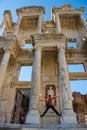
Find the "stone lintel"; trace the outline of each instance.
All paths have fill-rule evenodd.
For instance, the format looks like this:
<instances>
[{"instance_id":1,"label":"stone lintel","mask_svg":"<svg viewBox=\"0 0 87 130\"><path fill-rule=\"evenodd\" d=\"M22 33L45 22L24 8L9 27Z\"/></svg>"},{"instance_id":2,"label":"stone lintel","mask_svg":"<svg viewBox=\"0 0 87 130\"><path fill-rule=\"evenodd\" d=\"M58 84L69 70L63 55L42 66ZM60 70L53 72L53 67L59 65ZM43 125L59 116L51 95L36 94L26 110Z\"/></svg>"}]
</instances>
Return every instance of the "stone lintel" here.
<instances>
[{"instance_id":1,"label":"stone lintel","mask_svg":"<svg viewBox=\"0 0 87 130\"><path fill-rule=\"evenodd\" d=\"M62 40L60 41L65 42L66 38L64 34L60 33L59 34L53 33L55 34L47 33L46 34L36 35L34 35L34 40L36 41L40 41L40 42L44 40L44 39L47 40L56 40L54 39L58 40Z\"/></svg>"},{"instance_id":2,"label":"stone lintel","mask_svg":"<svg viewBox=\"0 0 87 130\"><path fill-rule=\"evenodd\" d=\"M11 87L20 88L31 88L31 82L21 81L16 81L12 82L12 83Z\"/></svg>"}]
</instances>

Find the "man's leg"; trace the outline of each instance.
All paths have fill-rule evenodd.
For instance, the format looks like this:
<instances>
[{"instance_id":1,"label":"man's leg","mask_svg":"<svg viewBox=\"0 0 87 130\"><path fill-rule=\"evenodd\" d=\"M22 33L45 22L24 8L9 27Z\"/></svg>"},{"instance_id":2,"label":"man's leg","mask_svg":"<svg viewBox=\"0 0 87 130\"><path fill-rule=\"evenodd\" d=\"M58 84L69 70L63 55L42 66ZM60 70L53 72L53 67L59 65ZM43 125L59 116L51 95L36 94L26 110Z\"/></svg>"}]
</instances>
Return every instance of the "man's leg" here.
<instances>
[{"instance_id":1,"label":"man's leg","mask_svg":"<svg viewBox=\"0 0 87 130\"><path fill-rule=\"evenodd\" d=\"M57 115L61 116L61 113L60 115L58 111L57 111L53 105L50 107Z\"/></svg>"},{"instance_id":2,"label":"man's leg","mask_svg":"<svg viewBox=\"0 0 87 130\"><path fill-rule=\"evenodd\" d=\"M42 117L45 115L50 108L48 105L46 109L41 116Z\"/></svg>"}]
</instances>

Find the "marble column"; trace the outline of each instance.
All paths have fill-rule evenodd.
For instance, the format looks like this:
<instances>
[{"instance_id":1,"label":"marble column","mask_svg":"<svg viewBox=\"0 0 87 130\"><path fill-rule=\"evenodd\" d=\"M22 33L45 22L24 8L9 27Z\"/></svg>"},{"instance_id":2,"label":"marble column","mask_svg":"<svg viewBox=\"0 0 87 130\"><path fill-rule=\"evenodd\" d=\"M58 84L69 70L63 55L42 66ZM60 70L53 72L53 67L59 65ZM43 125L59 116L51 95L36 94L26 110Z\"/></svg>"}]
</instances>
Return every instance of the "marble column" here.
<instances>
[{"instance_id":1,"label":"marble column","mask_svg":"<svg viewBox=\"0 0 87 130\"><path fill-rule=\"evenodd\" d=\"M56 11L55 15L55 19L56 27L56 33L61 33L61 27L60 22L59 15Z\"/></svg>"},{"instance_id":2,"label":"marble column","mask_svg":"<svg viewBox=\"0 0 87 130\"><path fill-rule=\"evenodd\" d=\"M72 96L71 92L69 79L67 65L65 55L65 51L64 47L59 47L58 50L58 56L59 64L60 78L60 85L62 97L62 118L61 123L64 124L71 124L69 123L73 124L77 124L76 115L73 111L72 102Z\"/></svg>"},{"instance_id":3,"label":"marble column","mask_svg":"<svg viewBox=\"0 0 87 130\"><path fill-rule=\"evenodd\" d=\"M87 33L87 24L86 20L83 15L83 13L81 13L79 14L82 24L86 31Z\"/></svg>"},{"instance_id":4,"label":"marble column","mask_svg":"<svg viewBox=\"0 0 87 130\"><path fill-rule=\"evenodd\" d=\"M41 34L39 33L41 33L42 26L41 28L42 24L42 14L39 14L38 17L38 22L37 29L37 33Z\"/></svg>"},{"instance_id":5,"label":"marble column","mask_svg":"<svg viewBox=\"0 0 87 130\"><path fill-rule=\"evenodd\" d=\"M32 73L32 84L30 96L30 101L29 110L27 114L25 123L31 123L40 124L40 115L38 109L38 107L39 103L38 105L39 101L40 89L40 79L41 75L40 77L41 63L41 48L40 47L36 47L34 59Z\"/></svg>"},{"instance_id":6,"label":"marble column","mask_svg":"<svg viewBox=\"0 0 87 130\"><path fill-rule=\"evenodd\" d=\"M0 79L0 91L4 80L4 79L6 72L9 60L10 56L10 51L9 50L5 50L2 60L1 64L0 65L0 76L1 74Z\"/></svg>"}]
</instances>

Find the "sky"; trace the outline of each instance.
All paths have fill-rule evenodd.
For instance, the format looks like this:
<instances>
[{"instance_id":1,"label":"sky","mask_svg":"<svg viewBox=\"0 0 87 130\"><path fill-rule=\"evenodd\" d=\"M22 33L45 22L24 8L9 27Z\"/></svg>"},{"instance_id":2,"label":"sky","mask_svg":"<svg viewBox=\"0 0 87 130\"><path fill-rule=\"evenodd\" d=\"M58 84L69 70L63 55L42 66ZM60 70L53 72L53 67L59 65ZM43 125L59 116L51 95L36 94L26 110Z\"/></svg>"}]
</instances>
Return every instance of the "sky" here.
<instances>
[{"instance_id":1,"label":"sky","mask_svg":"<svg viewBox=\"0 0 87 130\"><path fill-rule=\"evenodd\" d=\"M82 6L86 7L85 8L84 16L86 20L87 18L87 0L0 0L0 23L2 22L3 18L3 14L5 10L10 10L12 14L12 18L14 22L16 22L18 18L16 13L16 9L26 6L41 6L45 7L45 8L46 14L45 12L44 18L45 22L47 20L51 20L51 11L52 7L59 7L65 4L71 4L73 8L79 9ZM82 92L80 93L84 94L87 93L87 80L83 81L79 80L80 81L71 81L70 84L71 82L71 87L72 91ZM77 82L79 83L76 83Z\"/></svg>"},{"instance_id":2,"label":"sky","mask_svg":"<svg viewBox=\"0 0 87 130\"><path fill-rule=\"evenodd\" d=\"M81 7L82 6L86 7L85 8L85 12L84 15L87 20L87 12L86 14L87 10L87 0L0 0L0 24L3 18L3 14L5 10L10 10L12 14L13 20L15 23L17 20L16 9L19 8L26 6L35 6L33 5L38 6L44 6L46 9L46 14L44 15L44 19L46 20L50 20L51 18L51 8L54 7L58 7L65 4L72 4L73 9L74 8L78 8L77 9Z\"/></svg>"}]
</instances>

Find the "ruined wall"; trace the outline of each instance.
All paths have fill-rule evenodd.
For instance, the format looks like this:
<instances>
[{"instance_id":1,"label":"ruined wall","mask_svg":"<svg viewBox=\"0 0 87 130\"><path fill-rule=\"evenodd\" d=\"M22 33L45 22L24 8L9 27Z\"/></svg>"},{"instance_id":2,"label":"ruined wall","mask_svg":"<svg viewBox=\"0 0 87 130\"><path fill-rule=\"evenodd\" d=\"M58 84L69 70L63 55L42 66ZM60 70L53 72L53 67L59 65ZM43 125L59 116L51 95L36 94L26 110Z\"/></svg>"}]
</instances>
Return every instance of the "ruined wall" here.
<instances>
[{"instance_id":1,"label":"ruined wall","mask_svg":"<svg viewBox=\"0 0 87 130\"><path fill-rule=\"evenodd\" d=\"M87 94L83 95L79 92L73 92L72 97L73 95L73 106L74 110L77 114L77 116L79 124L87 124Z\"/></svg>"}]
</instances>

